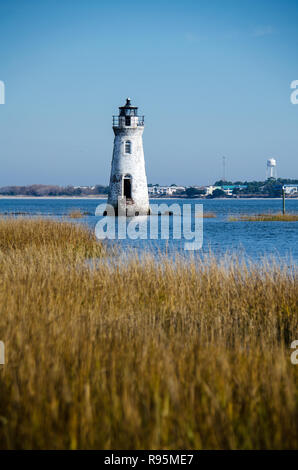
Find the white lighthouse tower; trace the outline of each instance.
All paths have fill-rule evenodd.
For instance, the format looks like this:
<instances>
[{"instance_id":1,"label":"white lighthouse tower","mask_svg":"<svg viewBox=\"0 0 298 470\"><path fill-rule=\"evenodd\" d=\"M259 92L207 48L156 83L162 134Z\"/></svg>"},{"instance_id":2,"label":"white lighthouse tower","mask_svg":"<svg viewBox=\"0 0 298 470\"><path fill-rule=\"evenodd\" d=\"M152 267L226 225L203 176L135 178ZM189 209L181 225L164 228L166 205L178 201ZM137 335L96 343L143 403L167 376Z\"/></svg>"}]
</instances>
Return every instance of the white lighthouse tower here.
<instances>
[{"instance_id":1,"label":"white lighthouse tower","mask_svg":"<svg viewBox=\"0 0 298 470\"><path fill-rule=\"evenodd\" d=\"M120 204L122 209L127 216L149 215L149 201L143 149L142 135L144 130L144 116L138 116L138 108L131 105L131 100L127 98L125 106L119 107L119 116L113 116L113 130L115 135L108 199L108 204L113 207L117 216L120 212Z\"/></svg>"}]
</instances>

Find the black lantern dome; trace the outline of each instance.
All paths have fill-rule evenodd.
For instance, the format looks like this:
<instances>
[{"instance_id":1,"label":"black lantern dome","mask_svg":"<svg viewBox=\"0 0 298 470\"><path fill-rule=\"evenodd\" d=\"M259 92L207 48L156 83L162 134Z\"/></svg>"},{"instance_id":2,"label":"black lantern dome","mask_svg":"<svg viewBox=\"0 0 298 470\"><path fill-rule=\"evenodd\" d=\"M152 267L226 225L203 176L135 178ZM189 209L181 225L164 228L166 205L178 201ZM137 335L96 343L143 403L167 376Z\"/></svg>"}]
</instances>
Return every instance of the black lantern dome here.
<instances>
[{"instance_id":1,"label":"black lantern dome","mask_svg":"<svg viewBox=\"0 0 298 470\"><path fill-rule=\"evenodd\" d=\"M128 99L127 97L125 106L119 107L120 113L119 115L122 116L137 116L138 107L134 106L131 105L131 101L129 97Z\"/></svg>"}]
</instances>

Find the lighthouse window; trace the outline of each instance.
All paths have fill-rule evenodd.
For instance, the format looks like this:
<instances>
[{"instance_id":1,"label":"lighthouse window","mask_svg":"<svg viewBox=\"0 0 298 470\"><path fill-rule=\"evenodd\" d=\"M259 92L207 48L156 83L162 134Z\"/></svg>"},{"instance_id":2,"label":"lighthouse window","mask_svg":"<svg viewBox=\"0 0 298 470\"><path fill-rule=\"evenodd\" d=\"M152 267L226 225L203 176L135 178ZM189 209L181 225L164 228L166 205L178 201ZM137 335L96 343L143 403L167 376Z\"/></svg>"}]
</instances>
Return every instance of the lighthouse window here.
<instances>
[{"instance_id":1,"label":"lighthouse window","mask_svg":"<svg viewBox=\"0 0 298 470\"><path fill-rule=\"evenodd\" d=\"M131 154L131 141L126 141L125 144L125 153L127 154Z\"/></svg>"}]
</instances>

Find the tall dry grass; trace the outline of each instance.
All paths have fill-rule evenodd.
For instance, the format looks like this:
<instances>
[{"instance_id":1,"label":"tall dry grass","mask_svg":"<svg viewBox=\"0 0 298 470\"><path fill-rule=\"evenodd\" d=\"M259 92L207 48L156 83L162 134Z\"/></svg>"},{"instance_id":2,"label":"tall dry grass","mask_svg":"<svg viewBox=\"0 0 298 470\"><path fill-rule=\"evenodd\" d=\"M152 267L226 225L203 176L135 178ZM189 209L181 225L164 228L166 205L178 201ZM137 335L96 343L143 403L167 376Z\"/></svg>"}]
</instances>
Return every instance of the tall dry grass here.
<instances>
[{"instance_id":1,"label":"tall dry grass","mask_svg":"<svg viewBox=\"0 0 298 470\"><path fill-rule=\"evenodd\" d=\"M53 448L57 449L98 448L106 449L163 448L231 449L296 448L298 444L298 366L291 365L289 344L298 335L297 302L297 273L270 261L262 267L241 265L236 259L218 264L212 259L207 262L162 259L158 263L150 257L140 261L136 258L126 263L86 263L85 257L98 257L105 252L88 231L74 225L48 221L9 220L0 222L0 339L6 343L6 363L0 371L0 448Z\"/></svg>"},{"instance_id":2,"label":"tall dry grass","mask_svg":"<svg viewBox=\"0 0 298 470\"><path fill-rule=\"evenodd\" d=\"M280 212L278 213L269 213L252 215L246 214L247 215L231 216L229 217L229 221L247 221L258 222L256 221L265 222L271 221L284 222L293 222L298 221L298 214L292 213L286 213L284 214Z\"/></svg>"},{"instance_id":3,"label":"tall dry grass","mask_svg":"<svg viewBox=\"0 0 298 470\"><path fill-rule=\"evenodd\" d=\"M93 258L105 255L106 251L102 244L98 243L94 235L85 226L68 222L62 222L51 219L36 218L36 219L25 218L5 217L0 220L0 254L24 254L33 252L38 256L39 252L44 250L50 256L57 256L58 252L61 256L69 257L82 258L83 260L87 257Z\"/></svg>"},{"instance_id":4,"label":"tall dry grass","mask_svg":"<svg viewBox=\"0 0 298 470\"><path fill-rule=\"evenodd\" d=\"M87 211L83 211L80 209L73 209L68 213L68 217L71 218L75 219L82 218L85 216L91 215L91 213Z\"/></svg>"}]
</instances>

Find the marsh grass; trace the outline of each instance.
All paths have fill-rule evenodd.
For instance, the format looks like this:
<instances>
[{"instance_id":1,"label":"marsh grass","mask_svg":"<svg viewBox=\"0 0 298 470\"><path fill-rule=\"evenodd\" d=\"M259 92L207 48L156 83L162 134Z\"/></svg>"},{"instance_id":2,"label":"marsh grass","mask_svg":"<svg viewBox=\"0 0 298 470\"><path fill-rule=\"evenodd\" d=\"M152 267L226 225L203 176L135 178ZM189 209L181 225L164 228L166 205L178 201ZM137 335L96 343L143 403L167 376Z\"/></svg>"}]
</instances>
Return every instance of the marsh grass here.
<instances>
[{"instance_id":1,"label":"marsh grass","mask_svg":"<svg viewBox=\"0 0 298 470\"><path fill-rule=\"evenodd\" d=\"M203 218L216 218L216 213L212 212L203 212ZM201 217L199 216L198 216L196 217Z\"/></svg>"},{"instance_id":2,"label":"marsh grass","mask_svg":"<svg viewBox=\"0 0 298 470\"><path fill-rule=\"evenodd\" d=\"M270 221L287 222L298 221L298 214L290 213L282 214L284 213L277 213L275 214L271 213L267 213L265 214L247 215L231 216L229 217L229 221L250 221L254 222L258 221L265 222Z\"/></svg>"},{"instance_id":3,"label":"marsh grass","mask_svg":"<svg viewBox=\"0 0 298 470\"><path fill-rule=\"evenodd\" d=\"M68 217L76 219L77 218L82 218L87 215L91 215L90 212L86 211L82 211L79 209L74 209L69 212Z\"/></svg>"},{"instance_id":4,"label":"marsh grass","mask_svg":"<svg viewBox=\"0 0 298 470\"><path fill-rule=\"evenodd\" d=\"M154 259L149 255L139 260L136 256L125 263L85 263L86 256L97 257L104 251L87 230L79 226L51 221L0 220L0 339L4 341L6 350L6 364L0 369L0 448L74 449L83 448L120 449L192 449L223 449L296 448L298 444L298 367L291 364L289 344L298 335L297 304L297 272L270 260L262 265L244 264L236 258L224 259L220 264L211 258L207 260Z\"/></svg>"},{"instance_id":5,"label":"marsh grass","mask_svg":"<svg viewBox=\"0 0 298 470\"><path fill-rule=\"evenodd\" d=\"M86 257L95 258L106 254L103 245L96 240L95 235L84 226L65 221L61 222L50 219L36 218L27 218L5 217L0 220L0 257L6 253L23 255L25 251L32 252L37 256L40 250L48 252L49 256L54 256L58 251L61 255L66 257L70 255L81 258L85 260Z\"/></svg>"}]
</instances>

